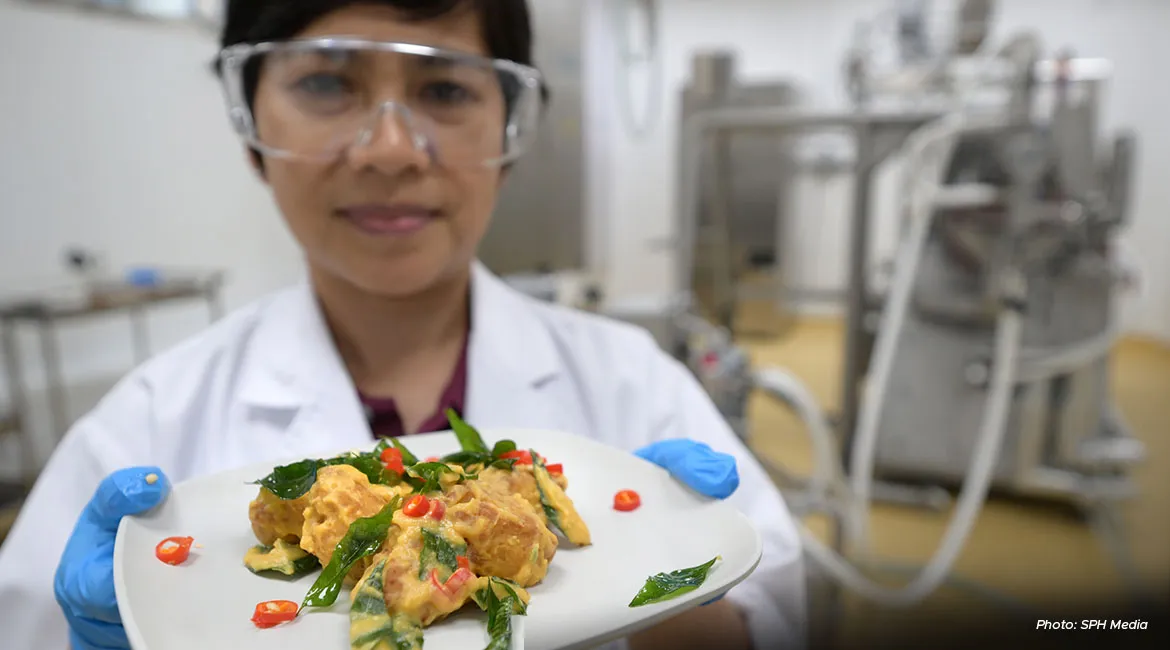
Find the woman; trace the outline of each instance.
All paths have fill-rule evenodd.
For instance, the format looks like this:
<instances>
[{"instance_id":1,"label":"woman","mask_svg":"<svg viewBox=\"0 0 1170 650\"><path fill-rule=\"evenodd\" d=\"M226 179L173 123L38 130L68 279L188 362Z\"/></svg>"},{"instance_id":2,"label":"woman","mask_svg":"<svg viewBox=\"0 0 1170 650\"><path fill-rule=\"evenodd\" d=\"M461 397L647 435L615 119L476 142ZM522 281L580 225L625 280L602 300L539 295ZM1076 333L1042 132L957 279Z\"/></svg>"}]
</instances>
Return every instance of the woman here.
<instances>
[{"instance_id":1,"label":"woman","mask_svg":"<svg viewBox=\"0 0 1170 650\"><path fill-rule=\"evenodd\" d=\"M444 410L452 407L480 427L515 426L565 430L634 451L710 497L727 498L754 520L765 539L765 554L758 570L724 599L627 639L630 648L777 648L803 642L803 576L797 535L781 497L684 368L660 351L648 335L629 326L531 301L506 287L474 260L502 181L534 131L543 88L531 63L530 17L524 0L234 1L229 3L218 67L229 103L229 116L306 257L308 282L245 307L189 341L136 369L66 435L32 493L0 556L0 609L6 620L5 641L18 648L63 647L67 633L74 650L128 647L118 616L110 569L114 535L120 517L150 509L168 494L168 483L259 461L369 445L372 436L390 436L445 429Z\"/></svg>"}]
</instances>

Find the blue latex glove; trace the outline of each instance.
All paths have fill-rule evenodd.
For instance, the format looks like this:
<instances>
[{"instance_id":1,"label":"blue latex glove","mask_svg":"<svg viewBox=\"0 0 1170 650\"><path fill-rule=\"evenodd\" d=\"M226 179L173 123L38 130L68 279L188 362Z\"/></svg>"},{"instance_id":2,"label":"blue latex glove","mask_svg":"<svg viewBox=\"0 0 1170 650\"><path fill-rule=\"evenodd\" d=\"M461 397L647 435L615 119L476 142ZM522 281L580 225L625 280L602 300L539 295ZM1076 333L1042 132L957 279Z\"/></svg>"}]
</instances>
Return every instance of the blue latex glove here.
<instances>
[{"instance_id":1,"label":"blue latex glove","mask_svg":"<svg viewBox=\"0 0 1170 650\"><path fill-rule=\"evenodd\" d=\"M715 451L705 444L685 439L672 439L654 443L635 452L637 456L664 468L674 477L703 495L718 499L724 499L732 495L740 485L735 458L729 455ZM723 599L723 594L716 598L703 604L705 606Z\"/></svg>"},{"instance_id":2,"label":"blue latex glove","mask_svg":"<svg viewBox=\"0 0 1170 650\"><path fill-rule=\"evenodd\" d=\"M104 479L81 515L59 563L54 582L55 596L70 626L70 645L72 650L129 650L129 644L118 613L113 576L113 555L116 532L122 517L147 511L158 504L169 494L170 486L164 474L156 467L137 467L117 471ZM159 479L152 484L145 480L151 473Z\"/></svg>"},{"instance_id":3,"label":"blue latex glove","mask_svg":"<svg viewBox=\"0 0 1170 650\"><path fill-rule=\"evenodd\" d=\"M671 439L654 443L635 452L637 456L666 469L670 474L701 494L718 499L724 499L732 495L740 485L735 458L727 454L714 451L707 444L685 439Z\"/></svg>"}]
</instances>

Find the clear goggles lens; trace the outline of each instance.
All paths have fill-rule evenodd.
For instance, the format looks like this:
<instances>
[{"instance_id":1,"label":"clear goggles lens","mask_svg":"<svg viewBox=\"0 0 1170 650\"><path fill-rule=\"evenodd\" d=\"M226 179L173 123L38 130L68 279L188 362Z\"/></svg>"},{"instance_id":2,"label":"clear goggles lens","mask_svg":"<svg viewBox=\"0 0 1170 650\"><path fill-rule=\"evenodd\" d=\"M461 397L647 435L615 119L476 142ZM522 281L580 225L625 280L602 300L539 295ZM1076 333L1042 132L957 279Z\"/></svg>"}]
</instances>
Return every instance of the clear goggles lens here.
<instances>
[{"instance_id":1,"label":"clear goggles lens","mask_svg":"<svg viewBox=\"0 0 1170 650\"><path fill-rule=\"evenodd\" d=\"M322 39L229 47L220 55L232 122L243 139L266 155L315 161L334 161L355 147L395 145L411 147L430 156L432 163L448 166L497 166L517 159L535 136L541 107L539 74L537 70L508 61L493 60L417 45L338 39ZM257 89L250 103L245 91L248 86Z\"/></svg>"}]
</instances>

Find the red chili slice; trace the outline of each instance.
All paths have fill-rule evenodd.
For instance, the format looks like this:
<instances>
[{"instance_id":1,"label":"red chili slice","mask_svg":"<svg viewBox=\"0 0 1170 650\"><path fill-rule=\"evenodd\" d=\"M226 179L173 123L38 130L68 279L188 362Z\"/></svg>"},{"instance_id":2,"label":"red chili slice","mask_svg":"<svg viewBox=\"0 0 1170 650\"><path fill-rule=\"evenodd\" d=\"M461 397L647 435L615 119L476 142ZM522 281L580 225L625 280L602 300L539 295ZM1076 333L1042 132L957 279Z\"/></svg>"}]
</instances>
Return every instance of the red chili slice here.
<instances>
[{"instance_id":1,"label":"red chili slice","mask_svg":"<svg viewBox=\"0 0 1170 650\"><path fill-rule=\"evenodd\" d=\"M430 501L424 495L416 494L407 501L402 510L405 515L416 518L424 516L430 511L431 505Z\"/></svg>"},{"instance_id":2,"label":"red chili slice","mask_svg":"<svg viewBox=\"0 0 1170 650\"><path fill-rule=\"evenodd\" d=\"M257 604L251 620L258 628L267 629L296 618L299 607L296 602L285 600L272 600Z\"/></svg>"},{"instance_id":3,"label":"red chili slice","mask_svg":"<svg viewBox=\"0 0 1170 650\"><path fill-rule=\"evenodd\" d=\"M438 569L432 569L429 577L433 587L447 598L452 600L456 597L463 586L470 581L475 579L475 575L471 573L469 569L461 567L449 577L445 583L439 580Z\"/></svg>"},{"instance_id":4,"label":"red chili slice","mask_svg":"<svg viewBox=\"0 0 1170 650\"><path fill-rule=\"evenodd\" d=\"M500 454L500 457L506 459L516 459L516 465L523 465L532 464L532 458L530 452L525 450L515 450Z\"/></svg>"},{"instance_id":5,"label":"red chili slice","mask_svg":"<svg viewBox=\"0 0 1170 650\"><path fill-rule=\"evenodd\" d=\"M460 555L462 556L457 556L457 563L459 567L470 570L469 557Z\"/></svg>"},{"instance_id":6,"label":"red chili slice","mask_svg":"<svg viewBox=\"0 0 1170 650\"><path fill-rule=\"evenodd\" d=\"M558 463L556 464L547 465L546 468L550 475L563 475L563 464Z\"/></svg>"},{"instance_id":7,"label":"red chili slice","mask_svg":"<svg viewBox=\"0 0 1170 650\"><path fill-rule=\"evenodd\" d=\"M464 585L476 577L471 573L469 569L463 568L459 568L447 581L444 586L448 593L453 595L457 594Z\"/></svg>"},{"instance_id":8,"label":"red chili slice","mask_svg":"<svg viewBox=\"0 0 1170 650\"><path fill-rule=\"evenodd\" d=\"M615 494L613 507L616 511L627 512L635 510L642 504L638 493L632 490L621 490Z\"/></svg>"},{"instance_id":9,"label":"red chili slice","mask_svg":"<svg viewBox=\"0 0 1170 650\"><path fill-rule=\"evenodd\" d=\"M402 475L405 471L401 451L394 447L388 447L381 452L380 459L384 466L389 470Z\"/></svg>"},{"instance_id":10,"label":"red chili slice","mask_svg":"<svg viewBox=\"0 0 1170 650\"><path fill-rule=\"evenodd\" d=\"M432 500L428 513L431 518L438 521L442 520L446 511L446 506L441 500Z\"/></svg>"},{"instance_id":11,"label":"red chili slice","mask_svg":"<svg viewBox=\"0 0 1170 650\"><path fill-rule=\"evenodd\" d=\"M177 565L181 564L187 560L189 556L191 546L194 541L192 537L168 537L160 542L156 547L155 552L157 558L163 562L172 565Z\"/></svg>"}]
</instances>

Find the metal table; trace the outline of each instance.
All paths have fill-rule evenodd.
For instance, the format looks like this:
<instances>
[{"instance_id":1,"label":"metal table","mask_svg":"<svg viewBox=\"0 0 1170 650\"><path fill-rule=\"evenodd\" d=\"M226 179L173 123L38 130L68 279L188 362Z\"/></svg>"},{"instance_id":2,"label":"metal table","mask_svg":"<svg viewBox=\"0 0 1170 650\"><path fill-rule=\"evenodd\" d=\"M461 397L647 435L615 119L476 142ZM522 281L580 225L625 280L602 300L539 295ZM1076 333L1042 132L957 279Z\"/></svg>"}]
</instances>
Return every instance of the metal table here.
<instances>
[{"instance_id":1,"label":"metal table","mask_svg":"<svg viewBox=\"0 0 1170 650\"><path fill-rule=\"evenodd\" d=\"M16 327L23 323L31 324L37 329L41 358L46 374L52 432L58 441L68 428L69 420L57 331L59 322L118 312L129 312L136 363L143 363L150 355L146 316L147 309L160 304L191 300L206 301L212 322L222 317L223 309L220 291L223 283L223 274L218 271L196 277L179 277L149 286L139 286L120 283L96 283L90 286L83 300L57 301L50 298L35 298L0 303L0 355L4 360L4 371L10 393L11 410L8 414L0 413L0 436L13 432L20 437L25 484L30 485L36 479L38 463L32 434L28 427L28 402L16 337Z\"/></svg>"}]
</instances>

